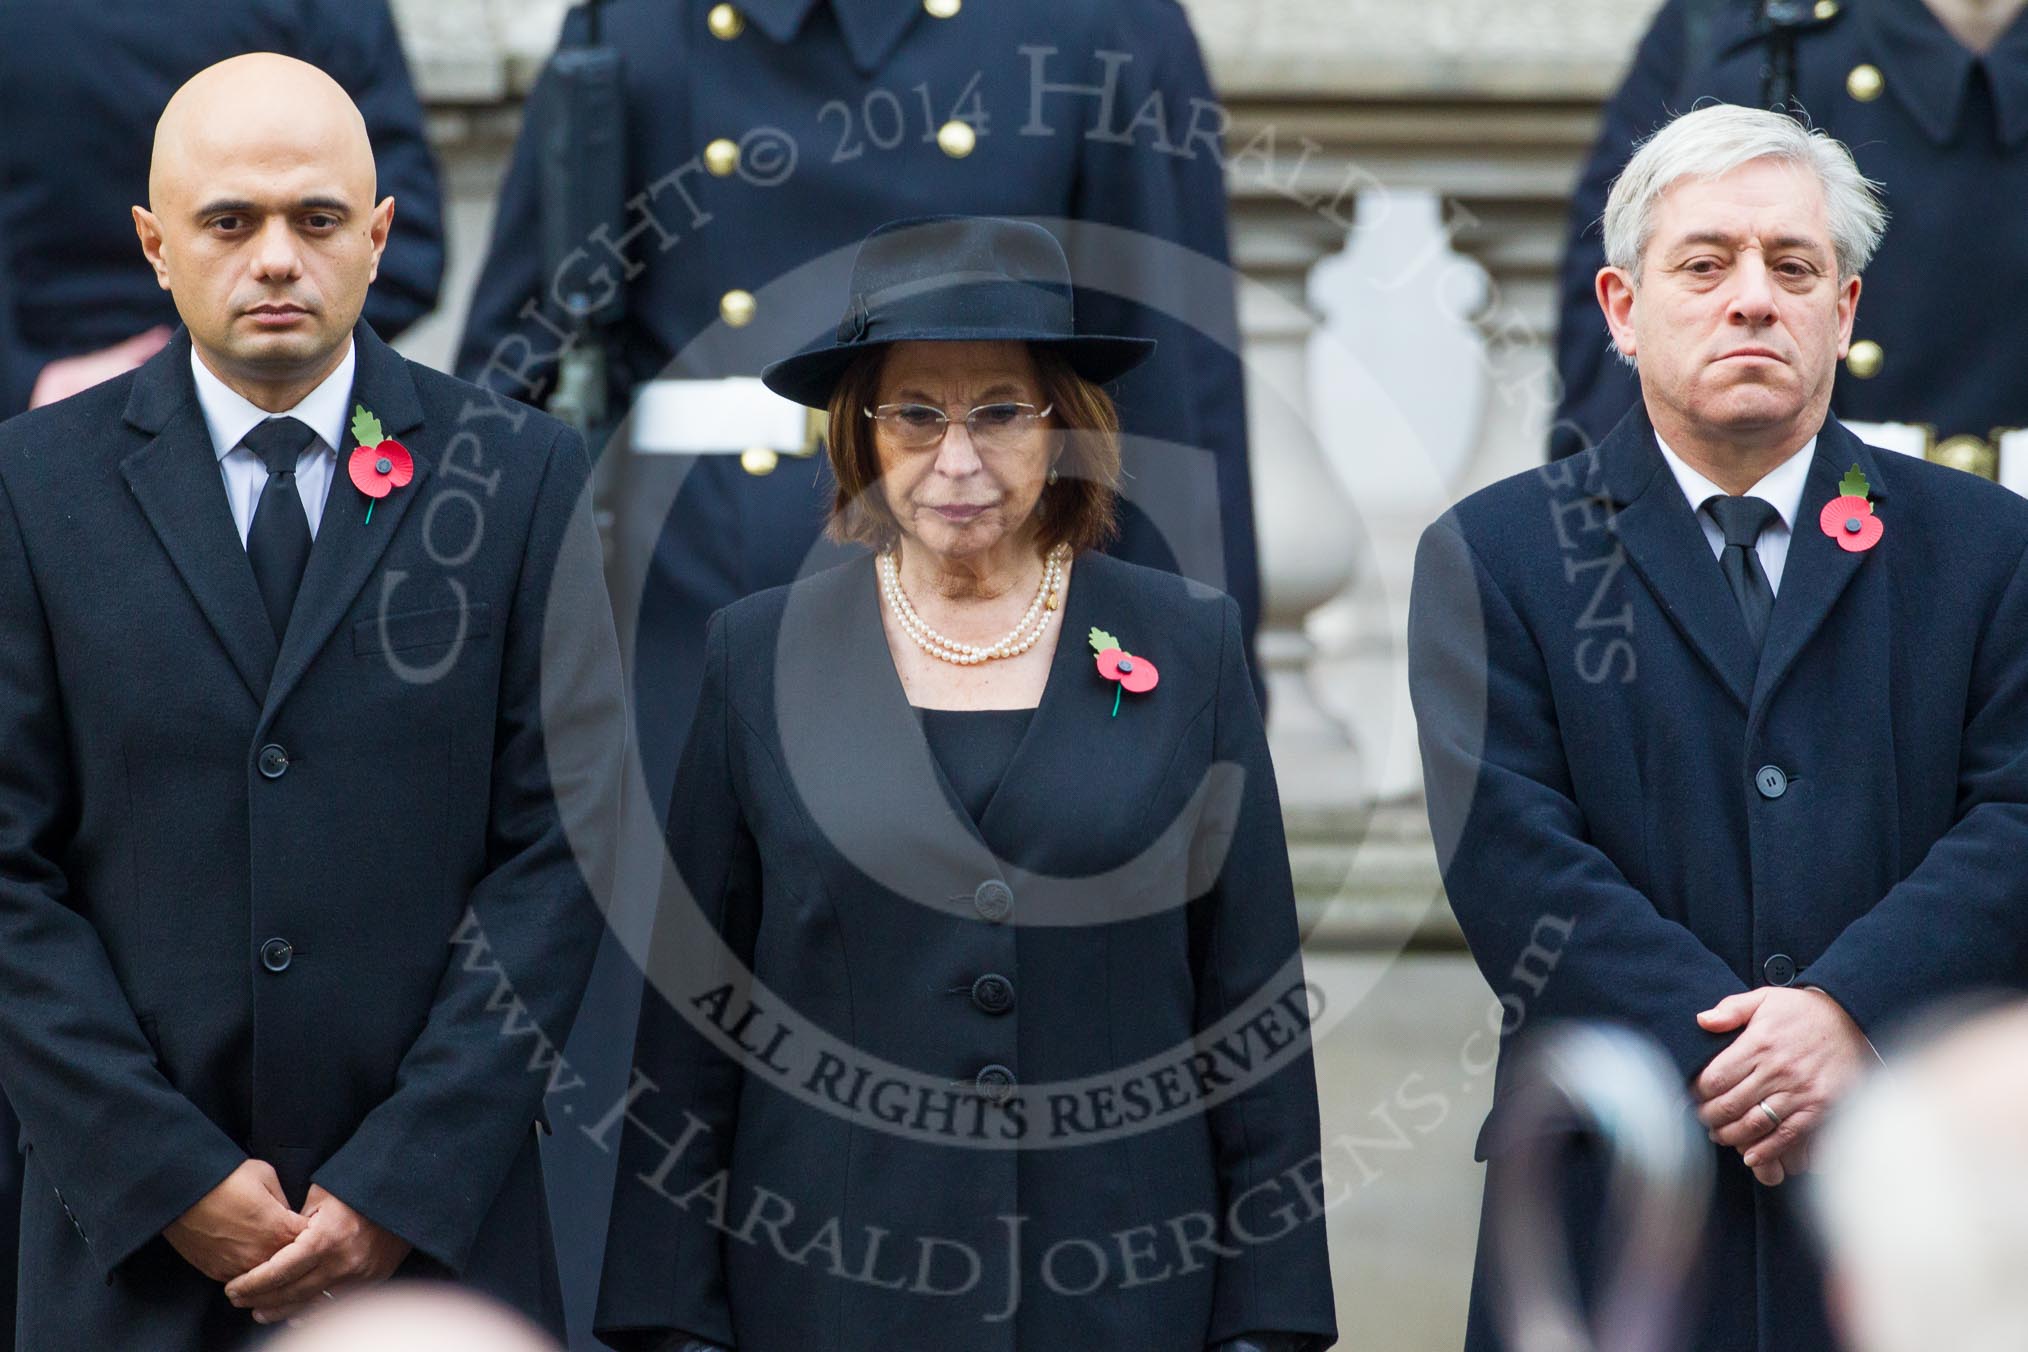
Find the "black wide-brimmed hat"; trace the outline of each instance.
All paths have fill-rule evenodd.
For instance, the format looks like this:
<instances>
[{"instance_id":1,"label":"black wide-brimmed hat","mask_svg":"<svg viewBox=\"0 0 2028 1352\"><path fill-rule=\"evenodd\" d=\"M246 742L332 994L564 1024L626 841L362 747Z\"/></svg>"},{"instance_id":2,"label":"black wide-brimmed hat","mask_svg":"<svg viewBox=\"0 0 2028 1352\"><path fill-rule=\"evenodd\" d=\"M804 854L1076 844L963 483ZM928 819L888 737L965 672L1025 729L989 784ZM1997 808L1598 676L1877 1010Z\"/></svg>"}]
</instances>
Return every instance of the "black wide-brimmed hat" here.
<instances>
[{"instance_id":1,"label":"black wide-brimmed hat","mask_svg":"<svg viewBox=\"0 0 2028 1352\"><path fill-rule=\"evenodd\" d=\"M761 374L766 386L784 397L812 408L826 408L838 381L857 356L888 344L906 341L1014 341L1058 350L1079 374L1099 385L1117 378L1147 359L1156 344L1148 339L1077 334L1070 268L1057 238L1039 225L1001 218L946 216L899 221L879 227L863 242L853 267L847 311L832 340L770 365Z\"/></svg>"}]
</instances>

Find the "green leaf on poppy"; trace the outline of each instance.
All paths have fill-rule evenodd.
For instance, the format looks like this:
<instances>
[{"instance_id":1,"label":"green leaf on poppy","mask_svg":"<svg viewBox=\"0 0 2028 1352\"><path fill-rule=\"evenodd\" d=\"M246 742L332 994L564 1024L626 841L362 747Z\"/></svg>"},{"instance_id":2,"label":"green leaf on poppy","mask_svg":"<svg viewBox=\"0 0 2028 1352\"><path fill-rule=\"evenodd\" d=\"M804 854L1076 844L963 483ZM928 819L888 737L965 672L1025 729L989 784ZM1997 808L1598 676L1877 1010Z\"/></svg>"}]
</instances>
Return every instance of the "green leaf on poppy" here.
<instances>
[{"instance_id":1,"label":"green leaf on poppy","mask_svg":"<svg viewBox=\"0 0 2028 1352\"><path fill-rule=\"evenodd\" d=\"M379 420L362 406L355 406L355 414L351 425L353 434L361 446L370 448L378 446L385 438L383 428Z\"/></svg>"},{"instance_id":2,"label":"green leaf on poppy","mask_svg":"<svg viewBox=\"0 0 2028 1352\"><path fill-rule=\"evenodd\" d=\"M1090 631L1089 640L1094 651L1098 653L1102 653L1108 650L1122 647L1114 636L1094 626Z\"/></svg>"},{"instance_id":3,"label":"green leaf on poppy","mask_svg":"<svg viewBox=\"0 0 2028 1352\"><path fill-rule=\"evenodd\" d=\"M1866 498L1870 497L1870 485L1867 477L1856 463L1840 483L1840 495Z\"/></svg>"}]
</instances>

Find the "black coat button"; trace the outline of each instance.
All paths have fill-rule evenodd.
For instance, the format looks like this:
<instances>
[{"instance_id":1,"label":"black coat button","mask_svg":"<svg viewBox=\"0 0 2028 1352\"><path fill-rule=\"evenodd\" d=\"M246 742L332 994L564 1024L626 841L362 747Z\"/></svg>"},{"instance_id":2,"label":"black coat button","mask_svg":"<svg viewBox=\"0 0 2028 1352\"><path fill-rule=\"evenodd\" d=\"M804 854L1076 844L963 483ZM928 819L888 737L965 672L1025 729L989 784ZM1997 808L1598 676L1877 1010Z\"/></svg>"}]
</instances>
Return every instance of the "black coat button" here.
<instances>
[{"instance_id":1,"label":"black coat button","mask_svg":"<svg viewBox=\"0 0 2028 1352\"><path fill-rule=\"evenodd\" d=\"M260 956L263 966L271 972L280 973L288 968L292 960L294 952L293 945L285 939L277 937L265 941L260 950Z\"/></svg>"},{"instance_id":2,"label":"black coat button","mask_svg":"<svg viewBox=\"0 0 2028 1352\"><path fill-rule=\"evenodd\" d=\"M1789 787L1789 776L1780 768L1773 765L1765 765L1756 772L1755 783L1758 792L1766 799L1773 800L1782 797Z\"/></svg>"},{"instance_id":3,"label":"black coat button","mask_svg":"<svg viewBox=\"0 0 2028 1352\"><path fill-rule=\"evenodd\" d=\"M989 921L996 922L1003 921L1011 911L1014 899L1011 887L997 879L989 879L978 886L973 896L975 908L979 915Z\"/></svg>"},{"instance_id":4,"label":"black coat button","mask_svg":"<svg viewBox=\"0 0 2028 1352\"><path fill-rule=\"evenodd\" d=\"M971 991L972 1000L979 1009L987 1013L996 1015L1004 1013L1013 1006L1015 995L1013 985L1007 978L996 974L980 976L973 984Z\"/></svg>"},{"instance_id":5,"label":"black coat button","mask_svg":"<svg viewBox=\"0 0 2028 1352\"><path fill-rule=\"evenodd\" d=\"M1016 1082L1012 1071L1003 1065L991 1064L983 1068L976 1077L975 1084L982 1096L997 1104L1003 1103L1012 1097Z\"/></svg>"},{"instance_id":6,"label":"black coat button","mask_svg":"<svg viewBox=\"0 0 2028 1352\"><path fill-rule=\"evenodd\" d=\"M1797 968L1792 958L1785 953L1776 953L1768 958L1764 964L1763 971L1768 983L1774 986L1783 987L1790 986L1797 976Z\"/></svg>"},{"instance_id":7,"label":"black coat button","mask_svg":"<svg viewBox=\"0 0 2028 1352\"><path fill-rule=\"evenodd\" d=\"M281 778L289 770L290 761L285 748L275 744L268 744L260 749L257 760L259 772L265 777L272 780Z\"/></svg>"}]
</instances>

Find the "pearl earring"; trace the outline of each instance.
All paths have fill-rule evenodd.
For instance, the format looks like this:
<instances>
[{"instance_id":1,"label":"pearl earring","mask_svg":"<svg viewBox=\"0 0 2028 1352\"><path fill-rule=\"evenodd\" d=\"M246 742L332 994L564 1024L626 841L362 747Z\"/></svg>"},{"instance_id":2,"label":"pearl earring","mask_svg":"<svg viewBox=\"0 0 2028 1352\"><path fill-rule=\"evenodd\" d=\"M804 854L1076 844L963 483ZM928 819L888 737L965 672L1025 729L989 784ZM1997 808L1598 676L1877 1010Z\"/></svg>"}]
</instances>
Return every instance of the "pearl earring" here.
<instances>
[{"instance_id":1,"label":"pearl earring","mask_svg":"<svg viewBox=\"0 0 2028 1352\"><path fill-rule=\"evenodd\" d=\"M1046 481L1049 486L1053 486L1059 481L1059 475L1057 469L1053 467L1049 470Z\"/></svg>"}]
</instances>

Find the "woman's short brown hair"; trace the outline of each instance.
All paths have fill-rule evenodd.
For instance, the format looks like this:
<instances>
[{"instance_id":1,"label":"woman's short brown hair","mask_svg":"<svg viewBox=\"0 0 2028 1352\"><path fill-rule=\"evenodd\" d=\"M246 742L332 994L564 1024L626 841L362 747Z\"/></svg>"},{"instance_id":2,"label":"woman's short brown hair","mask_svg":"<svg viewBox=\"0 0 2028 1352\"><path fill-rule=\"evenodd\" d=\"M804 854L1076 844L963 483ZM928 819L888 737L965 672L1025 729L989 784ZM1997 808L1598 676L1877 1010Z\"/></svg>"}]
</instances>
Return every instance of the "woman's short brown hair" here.
<instances>
[{"instance_id":1,"label":"woman's short brown hair","mask_svg":"<svg viewBox=\"0 0 2028 1352\"><path fill-rule=\"evenodd\" d=\"M1046 404L1053 405L1052 427L1064 440L1055 483L1045 485L1036 507L1039 545L1046 550L1062 543L1080 552L1107 544L1116 532L1116 505L1120 466L1120 429L1117 409L1104 388L1078 374L1065 357L1045 346L1029 347ZM826 533L834 540L886 550L901 534L880 490L881 473L872 420L862 411L875 405L887 347L860 356L842 376L830 399L827 450L837 489Z\"/></svg>"}]
</instances>

